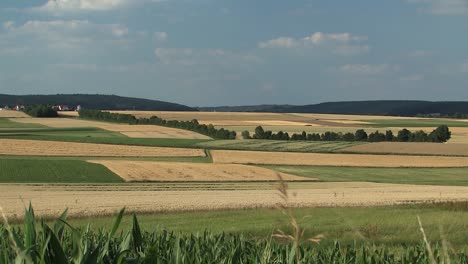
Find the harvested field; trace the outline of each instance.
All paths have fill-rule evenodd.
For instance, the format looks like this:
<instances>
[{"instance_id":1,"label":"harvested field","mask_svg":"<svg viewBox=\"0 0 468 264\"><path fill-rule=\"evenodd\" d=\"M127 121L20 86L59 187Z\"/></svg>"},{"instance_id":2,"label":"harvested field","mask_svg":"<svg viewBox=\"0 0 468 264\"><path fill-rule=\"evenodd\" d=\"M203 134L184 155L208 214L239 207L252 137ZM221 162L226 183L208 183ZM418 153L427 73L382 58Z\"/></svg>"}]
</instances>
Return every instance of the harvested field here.
<instances>
[{"instance_id":1,"label":"harvested field","mask_svg":"<svg viewBox=\"0 0 468 264\"><path fill-rule=\"evenodd\" d=\"M166 162L134 161L99 160L89 162L103 165L122 178L126 181L218 181L278 181L278 173L272 170L253 166L232 164L213 164ZM312 178L306 178L280 173L284 180L288 181L303 180L316 180Z\"/></svg>"},{"instance_id":2,"label":"harvested field","mask_svg":"<svg viewBox=\"0 0 468 264\"><path fill-rule=\"evenodd\" d=\"M247 151L211 150L214 163L252 164L277 165L301 165L324 166L339 166L362 167L468 167L468 157L451 157L429 156L409 156L387 155L342 154L297 153L283 152L269 152Z\"/></svg>"},{"instance_id":3,"label":"harvested field","mask_svg":"<svg viewBox=\"0 0 468 264\"><path fill-rule=\"evenodd\" d=\"M31 118L13 118L12 121L23 123L28 123L39 124L55 128L65 128L88 127L95 127L123 134L129 137L138 138L170 138L193 139L210 139L207 136L193 132L185 130L153 125L134 125L116 124L101 122L84 120L69 118L51 118L47 119Z\"/></svg>"},{"instance_id":4,"label":"harvested field","mask_svg":"<svg viewBox=\"0 0 468 264\"><path fill-rule=\"evenodd\" d=\"M7 110L0 110L0 118L14 118L29 117L28 115L21 111Z\"/></svg>"},{"instance_id":5,"label":"harvested field","mask_svg":"<svg viewBox=\"0 0 468 264\"><path fill-rule=\"evenodd\" d=\"M95 157L200 157L205 156L204 150L184 148L186 149L154 147L131 146L100 144L80 143L62 142L46 141L28 140L6 139L0 139L0 155L36 156L72 156Z\"/></svg>"},{"instance_id":6,"label":"harvested field","mask_svg":"<svg viewBox=\"0 0 468 264\"><path fill-rule=\"evenodd\" d=\"M169 190L165 191L151 190L153 185L155 189L159 184L143 185L133 184L127 185L0 185L0 199L7 217L15 217L23 214L25 201L32 202L36 214L42 216L55 216L61 213L64 208L68 208L70 216L89 216L114 214L123 207L135 212L155 212L178 211L209 210L243 208L274 207L283 202L277 190L262 189L258 190ZM331 206L335 207L360 206L372 206L428 202L451 201L468 201L468 187L423 186L411 185L402 185L355 182L357 183L289 183L290 188L296 194L290 196L290 205L296 207L308 207Z\"/></svg>"},{"instance_id":7,"label":"harvested field","mask_svg":"<svg viewBox=\"0 0 468 264\"><path fill-rule=\"evenodd\" d=\"M457 143L450 144L428 143L402 142L378 142L380 143L375 143L356 145L341 149L341 151L357 153L379 153L402 154L429 155L452 156L468 156L468 144L455 144Z\"/></svg>"}]
</instances>

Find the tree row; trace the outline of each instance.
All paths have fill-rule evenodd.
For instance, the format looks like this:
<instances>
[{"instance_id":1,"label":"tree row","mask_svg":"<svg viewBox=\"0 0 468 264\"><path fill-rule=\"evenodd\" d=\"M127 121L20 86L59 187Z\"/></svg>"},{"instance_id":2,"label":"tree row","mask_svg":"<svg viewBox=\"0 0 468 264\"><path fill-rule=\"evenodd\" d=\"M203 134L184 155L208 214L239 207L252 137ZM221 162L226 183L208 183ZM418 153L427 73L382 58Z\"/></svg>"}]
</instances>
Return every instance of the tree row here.
<instances>
[{"instance_id":1,"label":"tree row","mask_svg":"<svg viewBox=\"0 0 468 264\"><path fill-rule=\"evenodd\" d=\"M364 129L359 129L354 133L345 133L328 131L321 134L317 133L307 133L304 131L299 134L293 133L295 134L290 135L286 132L281 131L274 133L271 131L265 131L260 125L255 129L255 133L251 136L249 131L242 132L242 137L245 139L257 139L280 140L288 140L292 141L296 140L311 141L351 141L374 142L394 141L397 142L431 142L442 143L448 141L451 137L451 133L449 129L446 125L441 125L428 134L422 130L413 132L406 129L399 130L396 135L390 130L388 130L384 133L377 131L368 134Z\"/></svg>"}]
</instances>

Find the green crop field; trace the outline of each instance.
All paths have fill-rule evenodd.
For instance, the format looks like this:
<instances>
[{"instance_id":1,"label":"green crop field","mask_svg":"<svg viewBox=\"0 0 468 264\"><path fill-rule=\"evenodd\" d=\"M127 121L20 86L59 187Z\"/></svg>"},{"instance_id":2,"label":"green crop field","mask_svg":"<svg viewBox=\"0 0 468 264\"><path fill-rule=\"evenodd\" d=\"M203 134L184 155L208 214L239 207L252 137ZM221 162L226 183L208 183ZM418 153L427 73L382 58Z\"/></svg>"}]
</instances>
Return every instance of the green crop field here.
<instances>
[{"instance_id":1,"label":"green crop field","mask_svg":"<svg viewBox=\"0 0 468 264\"><path fill-rule=\"evenodd\" d=\"M420 216L430 241L440 241L441 235L445 235L448 241L455 247L465 247L468 251L468 204L463 204L394 206L368 208L364 207L352 208L302 208L294 209L293 212L301 227L306 229L305 237L321 234L326 235L321 245L325 246L331 244L335 240L345 243L353 244L354 242L384 244L388 246L402 244L418 244L422 239L416 216ZM267 238L279 229L290 232L287 224L289 219L277 209L247 209L243 210L234 210L172 213L139 215L140 224L143 230L159 230L163 229L185 233L195 233L207 230L214 232L240 233L257 238ZM90 222L97 228L110 228L113 217L71 219L72 224L84 226ZM122 225L125 229L131 227L131 217L127 216L122 220Z\"/></svg>"},{"instance_id":2,"label":"green crop field","mask_svg":"<svg viewBox=\"0 0 468 264\"><path fill-rule=\"evenodd\" d=\"M0 130L0 137L11 137L15 136L24 137L37 137L35 136L53 137L57 136L62 137L70 137L75 138L84 137L88 138L99 137L116 137L123 138L127 137L117 132L113 132L98 128L89 127L89 128L83 127L85 128L79 127L81 128L52 128L30 129L18 129Z\"/></svg>"},{"instance_id":3,"label":"green crop field","mask_svg":"<svg viewBox=\"0 0 468 264\"><path fill-rule=\"evenodd\" d=\"M123 180L102 165L89 163L81 160L64 160L42 159L5 159L0 157L0 182L3 183L105 183L122 182Z\"/></svg>"},{"instance_id":4,"label":"green crop field","mask_svg":"<svg viewBox=\"0 0 468 264\"><path fill-rule=\"evenodd\" d=\"M218 149L241 150L264 151L294 152L331 152L338 151L343 148L349 147L356 144L360 144L361 143L339 141L329 142L300 141L288 141L266 140L255 140L220 140L198 143L197 146L209 149Z\"/></svg>"},{"instance_id":5,"label":"green crop field","mask_svg":"<svg viewBox=\"0 0 468 264\"><path fill-rule=\"evenodd\" d=\"M456 186L468 186L468 168L371 168L349 167L332 167L310 166L263 166L280 172L288 173L299 176L318 178L322 181L333 182L346 182L353 181L368 182L384 183L407 184L435 185Z\"/></svg>"},{"instance_id":6,"label":"green crop field","mask_svg":"<svg viewBox=\"0 0 468 264\"><path fill-rule=\"evenodd\" d=\"M30 124L14 122L10 120L7 118L0 118L0 132L2 128L3 129L9 129L28 128L45 128L45 126L37 124Z\"/></svg>"},{"instance_id":7,"label":"green crop field","mask_svg":"<svg viewBox=\"0 0 468 264\"><path fill-rule=\"evenodd\" d=\"M432 127L436 128L438 126L442 125L446 125L450 127L468 127L468 122L459 121L447 119L390 119L386 120L365 120L368 122L373 123L369 126L382 127Z\"/></svg>"}]
</instances>

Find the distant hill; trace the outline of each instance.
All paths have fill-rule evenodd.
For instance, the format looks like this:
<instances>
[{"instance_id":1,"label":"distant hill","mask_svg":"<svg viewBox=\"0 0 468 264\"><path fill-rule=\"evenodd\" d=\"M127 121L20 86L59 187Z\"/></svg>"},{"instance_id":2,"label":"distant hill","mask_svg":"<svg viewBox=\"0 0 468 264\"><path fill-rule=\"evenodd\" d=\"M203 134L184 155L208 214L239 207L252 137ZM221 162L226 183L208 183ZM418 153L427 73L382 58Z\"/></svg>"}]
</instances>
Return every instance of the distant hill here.
<instances>
[{"instance_id":1,"label":"distant hill","mask_svg":"<svg viewBox=\"0 0 468 264\"><path fill-rule=\"evenodd\" d=\"M46 95L6 95L0 94L0 107L7 105L31 105L40 104L63 105L67 105L74 108L78 105L88 109L109 110L130 110L175 111L197 111L196 109L183 105L161 101L118 96L114 95L102 95L80 94L68 94Z\"/></svg>"},{"instance_id":2,"label":"distant hill","mask_svg":"<svg viewBox=\"0 0 468 264\"><path fill-rule=\"evenodd\" d=\"M199 108L200 110L215 111L228 111L251 112L278 112L282 113L286 112L301 113L345 114L374 115L416 116L419 115L432 115L453 116L456 114L468 115L468 102L459 101L445 102L417 101L393 100L378 100L376 101L359 101L337 102L331 102L316 104L298 106L286 105L266 105L250 106L222 107L211 107Z\"/></svg>"}]
</instances>

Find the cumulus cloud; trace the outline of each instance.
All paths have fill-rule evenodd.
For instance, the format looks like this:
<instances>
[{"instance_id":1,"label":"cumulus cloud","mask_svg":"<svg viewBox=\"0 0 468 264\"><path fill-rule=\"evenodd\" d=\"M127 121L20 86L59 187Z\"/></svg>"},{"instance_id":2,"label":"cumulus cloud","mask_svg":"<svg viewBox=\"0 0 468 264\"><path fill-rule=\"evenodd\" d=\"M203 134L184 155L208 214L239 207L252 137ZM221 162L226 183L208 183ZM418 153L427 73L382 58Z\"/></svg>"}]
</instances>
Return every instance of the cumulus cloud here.
<instances>
[{"instance_id":1,"label":"cumulus cloud","mask_svg":"<svg viewBox=\"0 0 468 264\"><path fill-rule=\"evenodd\" d=\"M3 23L4 30L5 29L7 29L8 30L13 28L15 24L13 21L7 21Z\"/></svg>"},{"instance_id":2,"label":"cumulus cloud","mask_svg":"<svg viewBox=\"0 0 468 264\"><path fill-rule=\"evenodd\" d=\"M168 37L168 34L165 32L156 32L155 31L154 36L157 41L166 41Z\"/></svg>"},{"instance_id":3,"label":"cumulus cloud","mask_svg":"<svg viewBox=\"0 0 468 264\"><path fill-rule=\"evenodd\" d=\"M393 66L388 64L347 64L340 67L338 71L349 74L364 75L374 75L385 74L385 73L397 70L397 66Z\"/></svg>"},{"instance_id":4,"label":"cumulus cloud","mask_svg":"<svg viewBox=\"0 0 468 264\"><path fill-rule=\"evenodd\" d=\"M407 2L411 4L418 5L420 11L437 15L463 15L468 14L468 0L407 0Z\"/></svg>"},{"instance_id":5,"label":"cumulus cloud","mask_svg":"<svg viewBox=\"0 0 468 264\"><path fill-rule=\"evenodd\" d=\"M35 11L58 12L88 11L105 11L140 4L152 2L158 2L161 0L49 0L41 6L34 8Z\"/></svg>"},{"instance_id":6,"label":"cumulus cloud","mask_svg":"<svg viewBox=\"0 0 468 264\"><path fill-rule=\"evenodd\" d=\"M262 42L258 44L258 48L266 49L281 48L285 49L302 48L319 48L317 47L331 48L333 53L346 55L369 52L370 47L362 42L367 41L367 37L357 36L353 35L350 33L327 33L317 32L302 38L284 37L280 37Z\"/></svg>"}]
</instances>

